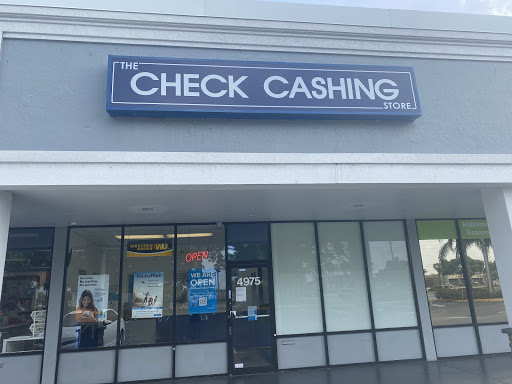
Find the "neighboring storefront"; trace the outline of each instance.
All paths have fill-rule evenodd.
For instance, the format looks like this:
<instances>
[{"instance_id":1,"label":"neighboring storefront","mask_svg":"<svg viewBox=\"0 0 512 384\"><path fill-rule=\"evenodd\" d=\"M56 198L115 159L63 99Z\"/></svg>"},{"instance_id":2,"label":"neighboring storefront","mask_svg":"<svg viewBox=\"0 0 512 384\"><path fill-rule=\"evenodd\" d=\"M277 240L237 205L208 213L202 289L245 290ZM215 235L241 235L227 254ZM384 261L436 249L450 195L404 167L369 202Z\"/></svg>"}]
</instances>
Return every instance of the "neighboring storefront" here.
<instances>
[{"instance_id":1,"label":"neighboring storefront","mask_svg":"<svg viewBox=\"0 0 512 384\"><path fill-rule=\"evenodd\" d=\"M276 371L289 369L502 353L511 350L502 332L512 315L512 283L508 251L512 245L512 138L508 135L512 38L507 18L445 14L446 21L421 12L366 10L286 4L247 1L248 9L235 10L228 0L215 9L173 4L163 14L1 5L0 117L4 140L0 141L0 378L27 383L109 383Z\"/></svg>"}]
</instances>

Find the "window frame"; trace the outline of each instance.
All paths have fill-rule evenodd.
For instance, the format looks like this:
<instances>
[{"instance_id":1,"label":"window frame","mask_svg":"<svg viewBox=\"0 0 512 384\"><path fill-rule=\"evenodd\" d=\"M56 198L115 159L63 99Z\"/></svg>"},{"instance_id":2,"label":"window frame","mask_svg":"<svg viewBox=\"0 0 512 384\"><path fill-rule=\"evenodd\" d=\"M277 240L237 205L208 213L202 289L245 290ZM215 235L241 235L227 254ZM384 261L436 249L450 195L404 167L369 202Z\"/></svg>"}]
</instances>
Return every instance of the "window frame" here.
<instances>
[{"instance_id":1,"label":"window frame","mask_svg":"<svg viewBox=\"0 0 512 384\"><path fill-rule=\"evenodd\" d=\"M447 328L453 328L472 327L475 332L479 354L484 356L480 335L479 327L483 326L504 325L508 325L508 322L477 323L478 321L474 305L474 300L472 292L473 288L472 285L471 276L467 259L468 258L466 250L462 243L463 240L461 234L459 224L460 221L469 220L488 220L484 217L478 217L462 218L443 218L421 219L415 219L416 232L417 230L417 223L420 221L436 221L438 220L453 221L457 235L456 241L457 251L460 255L463 278L464 278L465 288L468 299L468 304L471 317L472 323L448 325L433 325L430 312L430 305L429 308L429 319L432 330ZM420 256L422 268L423 268L423 259L421 255L421 248L418 239L418 244L420 251ZM423 277L425 280L425 276L423 273Z\"/></svg>"},{"instance_id":2,"label":"window frame","mask_svg":"<svg viewBox=\"0 0 512 384\"><path fill-rule=\"evenodd\" d=\"M57 352L56 373L57 378L60 354L100 351L115 350L114 382L117 382L118 374L119 351L123 349L138 348L147 348L165 346L171 346L175 349L178 345L197 344L202 344L214 342L228 342L228 334L224 339L181 342L177 342L176 337L176 290L175 288L177 276L176 260L177 256L177 235L179 226L203 226L207 225L214 226L218 223L208 222L202 223L169 223L147 224L111 225L95 225L73 226L67 228L66 253L64 272L64 278L62 288L59 321L58 348ZM117 321L116 346L86 348L78 349L63 350L60 348L62 336L62 328L64 312L66 283L67 283L67 274L71 256L69 250L71 230L75 229L96 228L121 228L121 240L120 249L118 290L119 294L117 310L118 318L122 312L122 283L123 269L125 258L125 232L126 228L141 227L156 227L160 226L170 226L174 228L173 251L174 264L173 281L174 286L173 299L173 317L172 321L173 335L171 342L151 343L136 345L120 345L120 330L121 322ZM172 378L175 378L176 363L175 365L176 354L173 352L172 371ZM227 252L227 247L225 243L225 252Z\"/></svg>"},{"instance_id":3,"label":"window frame","mask_svg":"<svg viewBox=\"0 0 512 384\"><path fill-rule=\"evenodd\" d=\"M426 353L418 300L412 260L410 243L406 220L402 219L385 219L381 220L313 220L249 221L223 222L225 233L225 247L226 269L230 263L228 256L227 226L237 224L267 224L269 232L269 246L270 258L266 261L272 264L272 237L270 233L270 224L287 223L313 223L319 281L321 315L323 328L321 332L298 334L274 335L274 344L280 339L297 337L320 336L324 338L326 366L338 366L329 362L328 339L329 335L368 333L372 334L375 363L380 362L378 353L377 334L389 331L412 330L418 331L421 345L422 358L412 360L425 360ZM358 223L360 231L366 283L370 313L371 329L327 332L326 327L325 308L318 233L318 223L327 223L329 222L343 222ZM369 278L368 259L365 243L363 222L400 222L404 229L408 263L417 321L417 325L410 327L384 328L375 328L374 316ZM229 345L230 335L226 333L226 339L182 342L176 342L176 288L173 299L173 342L164 343L133 345L119 345L119 330L120 322L118 322L117 341L115 346L110 347L64 350L58 349L57 358L57 368L59 363L60 353L75 353L91 351L115 350L115 361L114 382L117 382L119 353L120 349L137 348L149 348L159 346L173 346L193 344L202 344L214 342L225 342ZM121 227L122 231L120 266L120 277L123 272L122 268L124 260L124 237L126 228L137 227L174 226L175 233L173 246L175 253L174 284L176 284L177 272L176 262L177 252L177 239L178 227L185 226L217 225L217 223L209 222L201 222L199 223L170 223L115 225L93 225L68 227L66 249L65 279L67 276L67 270L69 262L69 241L71 230L75 228L96 228ZM62 314L64 305L65 281L62 288L62 298L60 314L59 330L62 326ZM176 356L174 352L172 364L173 370L171 378L175 378L176 363L175 365ZM275 315L274 292L272 291L272 298L271 309ZM121 313L121 297L118 301L118 314ZM119 278L119 293L122 288L122 278ZM58 346L61 342L61 332L59 332ZM226 297L230 290L226 289ZM228 325L226 321L226 330Z\"/></svg>"}]
</instances>

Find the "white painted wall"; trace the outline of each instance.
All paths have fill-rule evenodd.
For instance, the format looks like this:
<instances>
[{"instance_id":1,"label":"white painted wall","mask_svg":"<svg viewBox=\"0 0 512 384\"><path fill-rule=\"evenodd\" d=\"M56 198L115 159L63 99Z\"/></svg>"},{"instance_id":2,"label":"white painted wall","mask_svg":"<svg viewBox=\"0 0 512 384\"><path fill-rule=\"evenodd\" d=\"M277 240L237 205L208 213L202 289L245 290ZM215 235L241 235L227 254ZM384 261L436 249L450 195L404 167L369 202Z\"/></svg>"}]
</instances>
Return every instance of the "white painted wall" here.
<instances>
[{"instance_id":1,"label":"white painted wall","mask_svg":"<svg viewBox=\"0 0 512 384\"><path fill-rule=\"evenodd\" d=\"M41 186L115 186L230 185L311 185L370 184L421 185L438 184L467 185L512 184L512 155L489 154L485 155L415 154L381 154L283 153L234 153L154 152L30 151L0 151L0 189L30 189Z\"/></svg>"}]
</instances>

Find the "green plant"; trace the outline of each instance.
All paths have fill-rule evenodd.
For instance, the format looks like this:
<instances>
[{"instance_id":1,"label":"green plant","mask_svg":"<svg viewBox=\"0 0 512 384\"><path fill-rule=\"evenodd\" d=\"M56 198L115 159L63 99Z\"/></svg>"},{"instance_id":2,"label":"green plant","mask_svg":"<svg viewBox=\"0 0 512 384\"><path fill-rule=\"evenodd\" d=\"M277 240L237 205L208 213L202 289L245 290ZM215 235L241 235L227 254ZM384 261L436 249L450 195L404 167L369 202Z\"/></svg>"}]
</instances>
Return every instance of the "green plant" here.
<instances>
[{"instance_id":1,"label":"green plant","mask_svg":"<svg viewBox=\"0 0 512 384\"><path fill-rule=\"evenodd\" d=\"M434 292L437 299L443 300L467 300L467 296L466 289L462 288L455 289L444 288L440 289L436 289ZM472 291L473 299L484 299L503 298L502 293L500 288L496 288L491 292L485 287L480 288L473 288Z\"/></svg>"}]
</instances>

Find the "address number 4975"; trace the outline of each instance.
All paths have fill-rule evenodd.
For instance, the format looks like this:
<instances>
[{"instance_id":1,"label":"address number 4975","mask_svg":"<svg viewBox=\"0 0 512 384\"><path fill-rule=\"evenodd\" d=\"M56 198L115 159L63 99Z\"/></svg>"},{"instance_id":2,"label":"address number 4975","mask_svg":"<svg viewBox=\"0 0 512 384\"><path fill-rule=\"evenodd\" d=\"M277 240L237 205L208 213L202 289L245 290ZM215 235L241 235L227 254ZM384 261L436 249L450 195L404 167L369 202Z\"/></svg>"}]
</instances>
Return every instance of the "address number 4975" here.
<instances>
[{"instance_id":1,"label":"address number 4975","mask_svg":"<svg viewBox=\"0 0 512 384\"><path fill-rule=\"evenodd\" d=\"M260 285L261 283L261 278L259 277L245 277L243 278L239 278L237 281L237 285L242 286Z\"/></svg>"}]
</instances>

